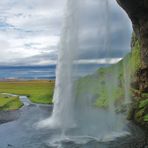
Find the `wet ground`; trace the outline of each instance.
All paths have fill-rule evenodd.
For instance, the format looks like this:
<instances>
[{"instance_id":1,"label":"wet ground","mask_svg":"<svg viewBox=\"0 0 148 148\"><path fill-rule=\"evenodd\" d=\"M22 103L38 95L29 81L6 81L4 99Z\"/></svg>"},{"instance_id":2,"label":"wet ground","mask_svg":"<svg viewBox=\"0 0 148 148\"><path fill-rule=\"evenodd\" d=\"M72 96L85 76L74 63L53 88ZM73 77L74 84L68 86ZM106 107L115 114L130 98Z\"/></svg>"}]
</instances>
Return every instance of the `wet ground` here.
<instances>
[{"instance_id":1,"label":"wet ground","mask_svg":"<svg viewBox=\"0 0 148 148\"><path fill-rule=\"evenodd\" d=\"M72 138L61 137L61 131L57 130L52 130L47 128L41 129L36 128L36 124L37 122L49 117L52 111L52 106L31 104L27 102L24 100L26 103L24 107L18 111L6 112L0 112L0 122L1 120L0 129L0 148L147 148L148 146L146 143L146 139L143 131L134 125L129 123L130 132L132 133L131 135L120 138L118 138L113 141L104 142L100 140L100 141L92 138L90 137L81 138L77 137L70 139ZM24 99L22 96L22 100Z\"/></svg>"}]
</instances>

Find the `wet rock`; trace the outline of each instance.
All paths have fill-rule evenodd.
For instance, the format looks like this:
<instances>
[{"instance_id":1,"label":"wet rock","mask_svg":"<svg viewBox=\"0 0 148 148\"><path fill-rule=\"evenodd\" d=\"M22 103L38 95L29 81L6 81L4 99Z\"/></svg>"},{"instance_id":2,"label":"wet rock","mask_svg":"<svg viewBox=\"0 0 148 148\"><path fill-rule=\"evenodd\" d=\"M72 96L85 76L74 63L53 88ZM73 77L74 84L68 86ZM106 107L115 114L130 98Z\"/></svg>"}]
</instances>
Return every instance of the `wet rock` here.
<instances>
[{"instance_id":1,"label":"wet rock","mask_svg":"<svg viewBox=\"0 0 148 148\"><path fill-rule=\"evenodd\" d=\"M13 145L9 144L8 143L8 147L13 147Z\"/></svg>"},{"instance_id":2,"label":"wet rock","mask_svg":"<svg viewBox=\"0 0 148 148\"><path fill-rule=\"evenodd\" d=\"M148 91L148 68L143 68L139 69L137 73L137 77L139 85L139 90L143 93L147 93Z\"/></svg>"},{"instance_id":3,"label":"wet rock","mask_svg":"<svg viewBox=\"0 0 148 148\"><path fill-rule=\"evenodd\" d=\"M140 41L141 47L141 54L142 68L144 68L148 67L148 1L146 0L117 0L117 1L122 8L126 11L130 18L133 24L133 28L139 41Z\"/></svg>"},{"instance_id":4,"label":"wet rock","mask_svg":"<svg viewBox=\"0 0 148 148\"><path fill-rule=\"evenodd\" d=\"M133 48L137 40L138 40L140 44L140 58L141 64L138 69L137 69L132 81L131 85L132 89L134 89L137 91L133 91L132 94L132 98L133 102L131 106L128 118L132 120L147 130L148 128L148 122L144 122L144 115L148 114L148 105L144 106L143 108L139 108L140 103L145 100L148 99L142 95L145 93L148 93L148 1L146 0L117 0L117 1L122 8L126 11L132 22L135 35L132 39L132 43L131 44Z\"/></svg>"},{"instance_id":5,"label":"wet rock","mask_svg":"<svg viewBox=\"0 0 148 148\"><path fill-rule=\"evenodd\" d=\"M13 121L19 118L20 114L20 111L18 110L14 110L16 111L0 111L0 124L8 122Z\"/></svg>"}]
</instances>

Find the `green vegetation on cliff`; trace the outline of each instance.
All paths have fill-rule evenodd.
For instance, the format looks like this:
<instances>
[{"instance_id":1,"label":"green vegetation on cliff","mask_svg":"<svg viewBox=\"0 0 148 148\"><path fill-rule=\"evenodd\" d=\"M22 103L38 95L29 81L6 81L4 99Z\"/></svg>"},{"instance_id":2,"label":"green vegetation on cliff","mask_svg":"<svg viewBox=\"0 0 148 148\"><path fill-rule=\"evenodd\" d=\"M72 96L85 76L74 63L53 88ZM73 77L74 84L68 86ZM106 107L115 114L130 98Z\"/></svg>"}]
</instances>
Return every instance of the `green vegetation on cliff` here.
<instances>
[{"instance_id":1,"label":"green vegetation on cliff","mask_svg":"<svg viewBox=\"0 0 148 148\"><path fill-rule=\"evenodd\" d=\"M141 97L137 99L139 101L136 102L137 104L135 108L134 107L135 112L134 117L133 117L135 121L136 122L142 126L147 127L148 127L148 94L141 94Z\"/></svg>"},{"instance_id":2,"label":"green vegetation on cliff","mask_svg":"<svg viewBox=\"0 0 148 148\"><path fill-rule=\"evenodd\" d=\"M116 64L114 64L110 66L98 69L95 74L91 75L85 77L80 79L77 83L78 89L77 94L78 98L81 98L86 95L81 95L83 94L88 94L92 95L93 99L93 104L98 107L107 107L110 101L114 102L115 105L122 104L123 102L127 104L130 98L128 97L132 95L132 90L130 86L132 80L134 75L140 66L141 65L140 58L140 46L138 41L135 36L134 34L133 36L132 42L133 46L132 51L120 61Z\"/></svg>"},{"instance_id":3,"label":"green vegetation on cliff","mask_svg":"<svg viewBox=\"0 0 148 148\"><path fill-rule=\"evenodd\" d=\"M124 106L122 105L130 103L130 109L131 111L129 112L128 119L132 120L139 124L143 126L148 127L148 92L144 93L139 90L139 83L137 79L137 74L139 70L141 67L141 58L140 51L141 49L140 44L138 40L135 35L136 34L133 34L132 41L132 48L131 52L127 55L120 61L116 64L106 67L98 69L95 74L91 75L85 77L80 79L77 83L78 89L77 94L78 98L82 99L86 99L91 96L93 100L92 104L96 106L97 107L103 107L103 108L107 107L109 103L113 102L116 108L117 106L117 111L119 110L118 105L120 106L120 110L124 111Z\"/></svg>"}]
</instances>

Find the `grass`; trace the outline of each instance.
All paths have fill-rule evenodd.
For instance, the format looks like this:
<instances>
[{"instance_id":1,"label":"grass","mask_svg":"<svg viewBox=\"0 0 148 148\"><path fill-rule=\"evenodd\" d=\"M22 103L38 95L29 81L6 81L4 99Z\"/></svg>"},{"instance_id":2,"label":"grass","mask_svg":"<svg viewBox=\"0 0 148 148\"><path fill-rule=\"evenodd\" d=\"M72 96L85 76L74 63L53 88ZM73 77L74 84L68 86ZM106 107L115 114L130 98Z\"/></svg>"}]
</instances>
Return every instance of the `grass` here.
<instances>
[{"instance_id":1,"label":"grass","mask_svg":"<svg viewBox=\"0 0 148 148\"><path fill-rule=\"evenodd\" d=\"M78 93L77 91L78 98L82 98L86 94L88 93L93 95L94 93L95 95L95 101L92 103L97 107L102 107L104 108L108 106L111 100L112 101L116 103L114 104L116 104L123 101L124 97L125 86L124 65L129 65L129 59L130 55L127 55L125 58L118 63L110 66L98 69L95 74L91 75L85 77L80 79L77 84L78 88ZM130 83L129 81L125 83ZM126 85L131 85L129 84L128 84ZM127 66L126 69L128 68ZM129 72L128 70L127 72ZM126 75L128 75L127 73ZM127 80L127 77L126 78Z\"/></svg>"},{"instance_id":2,"label":"grass","mask_svg":"<svg viewBox=\"0 0 148 148\"><path fill-rule=\"evenodd\" d=\"M147 99L140 101L139 106L139 108L143 108L147 106L148 106L148 99Z\"/></svg>"},{"instance_id":3,"label":"grass","mask_svg":"<svg viewBox=\"0 0 148 148\"><path fill-rule=\"evenodd\" d=\"M102 68L96 72L96 74L89 76L85 77L79 81L78 86L78 94L77 92L78 98L83 98L81 97L86 96L82 94L91 94L94 99L95 96L95 102L94 100L93 104L98 107L103 107L103 108L108 106L110 101L116 101L116 102L122 98L120 97L124 97L124 89L120 84L120 80L115 83L115 79L117 78L114 78L119 76L114 73L114 70L111 72L108 71L111 69L107 68Z\"/></svg>"},{"instance_id":4,"label":"grass","mask_svg":"<svg viewBox=\"0 0 148 148\"><path fill-rule=\"evenodd\" d=\"M11 96L0 94L0 110L15 110L21 107L22 106L23 106L22 102L20 101L18 96L13 97Z\"/></svg>"},{"instance_id":5,"label":"grass","mask_svg":"<svg viewBox=\"0 0 148 148\"><path fill-rule=\"evenodd\" d=\"M148 94L143 94L143 97L146 97L142 100L140 100L139 104L138 113L139 111L143 111L143 112L139 117L140 120L142 117L142 122L146 122L147 124L148 120ZM137 114L137 113L136 112L136 114Z\"/></svg>"},{"instance_id":6,"label":"grass","mask_svg":"<svg viewBox=\"0 0 148 148\"><path fill-rule=\"evenodd\" d=\"M131 119L143 126L148 127L148 93L142 93L136 88L135 88L131 86L131 82L135 82L136 78L136 74L141 67L140 49L141 49L139 41L133 36L133 47L130 53L123 58L122 60L117 63L110 66L98 69L95 74L90 75L82 78L76 83L77 85L77 95L78 99L86 99L90 97L92 98L92 104L97 107L100 108L106 108L111 103L113 103L118 110L118 105L122 107L122 104L130 103L127 101L131 98L132 98L132 102L131 107L132 112L129 111L130 120Z\"/></svg>"},{"instance_id":7,"label":"grass","mask_svg":"<svg viewBox=\"0 0 148 148\"><path fill-rule=\"evenodd\" d=\"M37 80L19 81L16 80L12 81L1 81L0 84L0 93L9 93L19 95L23 95L28 96L31 101L35 103L50 104L52 103L52 100L54 88L54 81L42 80ZM0 105L3 106L7 104L7 100L10 104L8 105L11 106L10 108L16 108L14 107L15 105L13 104L17 104L18 108L22 105L19 104L18 98L14 99L15 98L6 98L2 96L0 96ZM11 100L11 102L8 101ZM9 110L9 107L7 107L8 108Z\"/></svg>"},{"instance_id":8,"label":"grass","mask_svg":"<svg viewBox=\"0 0 148 148\"><path fill-rule=\"evenodd\" d=\"M95 74L90 75L80 79L76 84L77 84L77 97L81 99L86 99L84 98L88 96L85 94L95 95L93 96L94 100L93 104L98 107L106 107L109 105L110 101L113 101L116 105L123 102L123 100L127 100L130 98L125 98L132 94L131 93L130 83L132 80L133 76L140 66L141 65L140 58L140 45L133 33L133 48L131 52L125 56L122 60L117 63L110 66L98 69ZM127 94L124 93L126 92Z\"/></svg>"},{"instance_id":9,"label":"grass","mask_svg":"<svg viewBox=\"0 0 148 148\"><path fill-rule=\"evenodd\" d=\"M148 114L144 116L144 121L147 122L148 122Z\"/></svg>"}]
</instances>

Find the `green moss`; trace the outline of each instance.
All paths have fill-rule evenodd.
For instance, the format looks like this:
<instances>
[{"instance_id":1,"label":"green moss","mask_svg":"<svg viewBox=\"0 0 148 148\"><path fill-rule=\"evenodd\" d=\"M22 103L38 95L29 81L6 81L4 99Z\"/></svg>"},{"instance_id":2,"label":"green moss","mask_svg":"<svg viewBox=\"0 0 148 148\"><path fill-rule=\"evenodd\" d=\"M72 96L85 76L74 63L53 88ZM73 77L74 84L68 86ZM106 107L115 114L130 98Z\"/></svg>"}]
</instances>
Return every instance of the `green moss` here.
<instances>
[{"instance_id":1,"label":"green moss","mask_svg":"<svg viewBox=\"0 0 148 148\"><path fill-rule=\"evenodd\" d=\"M131 60L131 62L130 66L133 74L136 72L134 71L137 71L141 65L141 61L140 58L141 60L140 55L140 45L138 39L135 43L135 45L132 50L131 57L130 62Z\"/></svg>"},{"instance_id":2,"label":"green moss","mask_svg":"<svg viewBox=\"0 0 148 148\"><path fill-rule=\"evenodd\" d=\"M95 101L95 106L101 108L106 108L108 105L108 100L104 98L105 99L97 99L96 103Z\"/></svg>"},{"instance_id":3,"label":"green moss","mask_svg":"<svg viewBox=\"0 0 148 148\"><path fill-rule=\"evenodd\" d=\"M119 67L123 64L120 61L118 64L114 65L110 66L112 67L101 68L98 70L97 70L95 74L91 75L85 77L80 79L77 84L77 98L83 99L82 98L82 97L89 93L91 95L95 94L95 100L94 105L98 107L107 107L111 99L116 102L117 101L124 97L124 89L121 85L120 74L122 73L121 69L123 68ZM115 85L114 83L117 79L117 83ZM106 89L107 88L109 89ZM108 95L109 94L111 95Z\"/></svg>"},{"instance_id":4,"label":"green moss","mask_svg":"<svg viewBox=\"0 0 148 148\"><path fill-rule=\"evenodd\" d=\"M106 91L104 90L106 89L101 89L103 90L99 91L99 97L96 99L95 106L100 107L107 107L109 102L108 100L108 96Z\"/></svg>"},{"instance_id":5,"label":"green moss","mask_svg":"<svg viewBox=\"0 0 148 148\"><path fill-rule=\"evenodd\" d=\"M140 101L139 106L139 108L143 108L148 106L148 99Z\"/></svg>"},{"instance_id":6,"label":"green moss","mask_svg":"<svg viewBox=\"0 0 148 148\"><path fill-rule=\"evenodd\" d=\"M133 114L134 112L134 118L131 119L135 119L133 120L135 121L140 125L146 127L147 127L148 117L148 99L147 98L143 98L143 96L147 96L145 94L143 95L142 93L142 98L138 98L137 101L135 99L135 103L138 105L135 106L133 112L134 110Z\"/></svg>"},{"instance_id":7,"label":"green moss","mask_svg":"<svg viewBox=\"0 0 148 148\"><path fill-rule=\"evenodd\" d=\"M148 100L148 93L144 93L142 94L143 98L147 98Z\"/></svg>"},{"instance_id":8,"label":"green moss","mask_svg":"<svg viewBox=\"0 0 148 148\"><path fill-rule=\"evenodd\" d=\"M144 121L147 122L148 122L148 114L144 116Z\"/></svg>"},{"instance_id":9,"label":"green moss","mask_svg":"<svg viewBox=\"0 0 148 148\"><path fill-rule=\"evenodd\" d=\"M81 99L83 95L86 96L84 95L88 93L91 94L95 94L96 99L95 103L93 102L94 105L98 107L107 107L110 101L114 102L114 104L122 104L122 103L126 96L125 93L125 91L129 91L126 93L129 95L131 95L130 83L135 73L141 65L140 58L140 45L135 35L133 35L133 48L131 52L132 53L127 54L122 60L117 63L110 66L101 68L97 70L95 74L90 75L80 79L77 84L77 88L78 95L77 97ZM107 95L110 94L109 96Z\"/></svg>"},{"instance_id":10,"label":"green moss","mask_svg":"<svg viewBox=\"0 0 148 148\"><path fill-rule=\"evenodd\" d=\"M135 120L138 122L143 122L144 110L145 109L143 109L139 110L138 112L136 112L135 116Z\"/></svg>"},{"instance_id":11,"label":"green moss","mask_svg":"<svg viewBox=\"0 0 148 148\"><path fill-rule=\"evenodd\" d=\"M95 74L90 75L80 79L77 84L78 84L78 99L87 99L82 97L86 95L87 94L95 94L95 101L92 101L92 104L98 107L104 108L108 107L109 103L114 103L115 107L122 106L123 103L124 105L124 100L128 100L129 98L125 98L129 96L131 97L130 98L134 98L134 102L132 102L132 104L131 109L129 113L128 119L134 120L140 124L145 125L147 121L148 123L148 93L143 94L138 90L134 90L134 88L131 88L131 82L135 81L136 77L135 77L137 72L141 67L141 61L140 48L141 50L140 44L138 40L135 35L136 34L133 34L132 43L132 49L130 53L125 56L122 60L117 63L110 66L98 69Z\"/></svg>"}]
</instances>

